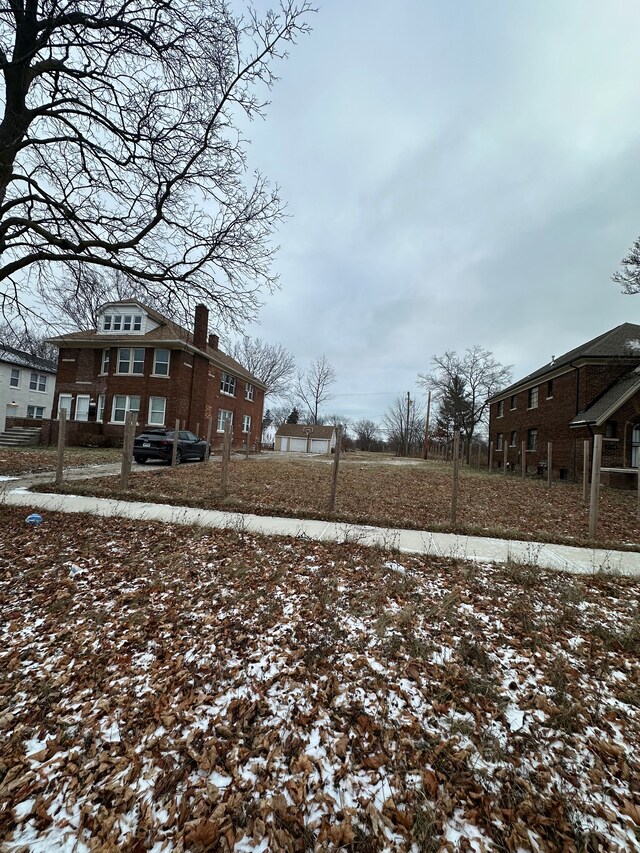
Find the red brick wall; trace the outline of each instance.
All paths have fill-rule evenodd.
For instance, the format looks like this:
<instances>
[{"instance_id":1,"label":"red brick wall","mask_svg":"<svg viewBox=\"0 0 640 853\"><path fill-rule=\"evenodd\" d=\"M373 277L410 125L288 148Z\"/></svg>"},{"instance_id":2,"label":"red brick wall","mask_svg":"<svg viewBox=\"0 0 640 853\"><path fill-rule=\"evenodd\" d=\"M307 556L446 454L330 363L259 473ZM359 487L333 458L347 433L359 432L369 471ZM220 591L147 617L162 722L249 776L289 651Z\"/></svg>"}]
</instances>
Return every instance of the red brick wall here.
<instances>
[{"instance_id":1,"label":"red brick wall","mask_svg":"<svg viewBox=\"0 0 640 853\"><path fill-rule=\"evenodd\" d=\"M100 376L103 346L93 349L65 349L60 351L53 412L57 412L59 393L73 393L71 424L75 415L75 396L88 393L94 402L102 392L106 395L104 425L96 424L100 433L117 444L122 441L124 425L110 423L114 395L135 395L141 397L139 425L146 426L148 418L149 397L153 396L166 397L165 426L173 427L177 419L189 429L206 437L208 417L212 417L212 444L215 448L221 444L221 436L216 431L219 408L234 411L233 447L242 448L246 438L242 431L243 414L251 415L250 448L259 447L264 399L264 393L255 386L254 402L245 400L245 381L238 378L234 398L220 392L221 372L202 356L175 349L171 351L169 377L153 377L154 347L145 348L144 376L117 375L117 347L111 348L108 376ZM89 423L95 422L96 408L91 406ZM81 422L78 429L87 426L87 422ZM75 427L69 435L78 433Z\"/></svg>"},{"instance_id":2,"label":"red brick wall","mask_svg":"<svg viewBox=\"0 0 640 853\"><path fill-rule=\"evenodd\" d=\"M501 467L504 453L496 451L497 434L502 431L505 442L509 443L511 430L517 430L516 447L507 447L507 462L521 471L521 442L527 439L528 429L537 428L538 451L526 451L527 471L534 471L547 457L547 442L552 442L552 468L555 477L564 469L570 479L581 479L583 467L583 444L585 439L592 441L592 433L587 427L570 428L569 424L577 413L587 408L614 382L630 370L629 362L604 365L583 365L553 379L553 397L547 400L547 380L539 382L538 408L527 409L528 389L517 392L517 410L511 411L509 398L504 400L504 417L497 417L498 403L492 403L490 410L490 441L494 442L493 468ZM633 426L640 418L640 394L622 407L612 418L618 425L618 441L604 440L602 467L623 467L631 465L631 433Z\"/></svg>"}]
</instances>

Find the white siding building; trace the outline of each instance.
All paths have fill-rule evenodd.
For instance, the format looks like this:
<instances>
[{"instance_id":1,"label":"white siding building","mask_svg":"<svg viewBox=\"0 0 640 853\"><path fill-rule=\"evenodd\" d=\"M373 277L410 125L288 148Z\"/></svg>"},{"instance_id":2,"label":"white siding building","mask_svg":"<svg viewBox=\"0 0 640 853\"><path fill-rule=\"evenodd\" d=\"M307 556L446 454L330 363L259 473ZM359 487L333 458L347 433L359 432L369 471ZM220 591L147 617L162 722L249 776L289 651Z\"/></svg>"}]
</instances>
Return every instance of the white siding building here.
<instances>
[{"instance_id":1,"label":"white siding building","mask_svg":"<svg viewBox=\"0 0 640 853\"><path fill-rule=\"evenodd\" d=\"M55 363L5 345L0 344L0 432L6 430L6 417L29 418L40 420L50 418L54 392L56 367Z\"/></svg>"}]
</instances>

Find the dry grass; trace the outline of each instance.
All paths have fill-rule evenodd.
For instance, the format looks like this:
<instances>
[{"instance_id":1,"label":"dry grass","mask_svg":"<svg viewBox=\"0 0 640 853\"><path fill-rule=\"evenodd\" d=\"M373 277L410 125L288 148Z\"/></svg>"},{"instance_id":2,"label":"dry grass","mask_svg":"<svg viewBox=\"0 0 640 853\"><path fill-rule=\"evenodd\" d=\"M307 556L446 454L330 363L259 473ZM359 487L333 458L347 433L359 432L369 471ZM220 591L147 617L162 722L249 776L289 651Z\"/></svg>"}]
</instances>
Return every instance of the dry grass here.
<instances>
[{"instance_id":1,"label":"dry grass","mask_svg":"<svg viewBox=\"0 0 640 853\"><path fill-rule=\"evenodd\" d=\"M5 850L250 851L449 851L453 850L627 851L640 844L639 583L629 578L581 577L511 567L475 566L435 557L390 557L375 549L120 520L49 513L38 530L23 523L27 510L7 509L0 540L0 828Z\"/></svg>"},{"instance_id":2,"label":"dry grass","mask_svg":"<svg viewBox=\"0 0 640 853\"><path fill-rule=\"evenodd\" d=\"M273 457L232 460L229 477L230 495L222 499L220 488L220 460L211 461L208 465L188 464L175 470L158 466L148 467L131 479L127 493L120 493L115 478L94 479L81 486L77 481L61 489L74 493L86 494L271 515L314 518L331 518L351 523L433 530L450 530L451 466L434 461L405 464L382 463L361 457L345 457L341 463L335 514L330 515L327 510L331 481L331 461L323 459L308 460ZM556 482L549 489L543 481L462 469L460 478L456 532L493 537L560 542L577 545L593 544L588 540L589 513L582 503L580 485ZM607 548L640 550L640 525L636 517L636 494L602 488L597 545Z\"/></svg>"},{"instance_id":3,"label":"dry grass","mask_svg":"<svg viewBox=\"0 0 640 853\"><path fill-rule=\"evenodd\" d=\"M19 474L45 472L55 470L57 459L57 451L56 447L40 446L35 446L28 448L0 448L0 476L14 476ZM90 448L72 447L65 450L65 467L71 467L103 464L117 462L121 459L122 451L114 448Z\"/></svg>"}]
</instances>

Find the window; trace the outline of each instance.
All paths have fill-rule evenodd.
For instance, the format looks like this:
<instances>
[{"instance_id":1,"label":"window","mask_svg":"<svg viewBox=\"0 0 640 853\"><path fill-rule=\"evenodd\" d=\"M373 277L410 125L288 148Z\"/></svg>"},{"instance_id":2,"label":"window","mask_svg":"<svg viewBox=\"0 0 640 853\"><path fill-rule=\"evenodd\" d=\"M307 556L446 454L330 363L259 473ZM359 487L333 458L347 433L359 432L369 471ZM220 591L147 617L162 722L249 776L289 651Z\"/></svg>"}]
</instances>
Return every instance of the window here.
<instances>
[{"instance_id":1,"label":"window","mask_svg":"<svg viewBox=\"0 0 640 853\"><path fill-rule=\"evenodd\" d=\"M103 330L105 331L109 331L111 330L112 320L112 315L105 315L103 319Z\"/></svg>"},{"instance_id":2,"label":"window","mask_svg":"<svg viewBox=\"0 0 640 853\"><path fill-rule=\"evenodd\" d=\"M127 395L114 395L112 407L112 417L111 419L113 423L124 423L128 412L132 412L139 413L140 405L140 397Z\"/></svg>"},{"instance_id":3,"label":"window","mask_svg":"<svg viewBox=\"0 0 640 853\"><path fill-rule=\"evenodd\" d=\"M118 351L118 374L131 374L142 375L144 372L144 348L120 348Z\"/></svg>"},{"instance_id":4,"label":"window","mask_svg":"<svg viewBox=\"0 0 640 853\"><path fill-rule=\"evenodd\" d=\"M510 402L510 409L515 411L516 407L516 401L517 395L513 394L515 395L511 395Z\"/></svg>"},{"instance_id":5,"label":"window","mask_svg":"<svg viewBox=\"0 0 640 853\"><path fill-rule=\"evenodd\" d=\"M110 349L107 348L103 350L102 355L101 374L107 374L109 370L110 358Z\"/></svg>"},{"instance_id":6,"label":"window","mask_svg":"<svg viewBox=\"0 0 640 853\"><path fill-rule=\"evenodd\" d=\"M254 385L251 383L246 383L245 388L245 399L249 401L254 401Z\"/></svg>"},{"instance_id":7,"label":"window","mask_svg":"<svg viewBox=\"0 0 640 853\"><path fill-rule=\"evenodd\" d=\"M124 315L123 318L123 331L131 331L132 323L132 315L128 314L130 315Z\"/></svg>"},{"instance_id":8,"label":"window","mask_svg":"<svg viewBox=\"0 0 640 853\"><path fill-rule=\"evenodd\" d=\"M500 452L503 448L503 433L499 432L501 433L497 433L496 440L496 450Z\"/></svg>"},{"instance_id":9,"label":"window","mask_svg":"<svg viewBox=\"0 0 640 853\"><path fill-rule=\"evenodd\" d=\"M604 437L607 439L617 439L617 421L606 420L605 427Z\"/></svg>"},{"instance_id":10,"label":"window","mask_svg":"<svg viewBox=\"0 0 640 853\"><path fill-rule=\"evenodd\" d=\"M528 408L530 409L538 407L538 386L530 388L528 392Z\"/></svg>"},{"instance_id":11,"label":"window","mask_svg":"<svg viewBox=\"0 0 640 853\"><path fill-rule=\"evenodd\" d=\"M60 394L58 401L58 413L57 417L60 418L60 412L64 409L66 410L66 414L68 419L70 417L72 398L72 394Z\"/></svg>"},{"instance_id":12,"label":"window","mask_svg":"<svg viewBox=\"0 0 640 853\"><path fill-rule=\"evenodd\" d=\"M532 451L537 451L537 437L538 433L537 429L533 428L528 430L527 437L527 450Z\"/></svg>"},{"instance_id":13,"label":"window","mask_svg":"<svg viewBox=\"0 0 640 853\"><path fill-rule=\"evenodd\" d=\"M20 384L20 370L16 368L12 368L10 378L10 387L18 388Z\"/></svg>"},{"instance_id":14,"label":"window","mask_svg":"<svg viewBox=\"0 0 640 853\"><path fill-rule=\"evenodd\" d=\"M504 401L499 401L497 404L497 416L498 418L503 417L504 413Z\"/></svg>"},{"instance_id":15,"label":"window","mask_svg":"<svg viewBox=\"0 0 640 853\"><path fill-rule=\"evenodd\" d=\"M510 442L509 446L512 447L516 447L517 436L517 432L515 430L510 432Z\"/></svg>"},{"instance_id":16,"label":"window","mask_svg":"<svg viewBox=\"0 0 640 853\"><path fill-rule=\"evenodd\" d=\"M35 419L43 419L44 415L44 407L38 406L29 405L27 408L27 417Z\"/></svg>"},{"instance_id":17,"label":"window","mask_svg":"<svg viewBox=\"0 0 640 853\"><path fill-rule=\"evenodd\" d=\"M162 397L150 397L149 402L149 408L148 423L155 425L164 426L165 420L166 398Z\"/></svg>"},{"instance_id":18,"label":"window","mask_svg":"<svg viewBox=\"0 0 640 853\"><path fill-rule=\"evenodd\" d=\"M153 374L160 376L168 376L169 374L170 351L165 349L154 349L154 357Z\"/></svg>"},{"instance_id":19,"label":"window","mask_svg":"<svg viewBox=\"0 0 640 853\"><path fill-rule=\"evenodd\" d=\"M109 314L103 316L103 331L141 331L142 325L142 314L127 314L123 315L115 314Z\"/></svg>"},{"instance_id":20,"label":"window","mask_svg":"<svg viewBox=\"0 0 640 853\"><path fill-rule=\"evenodd\" d=\"M226 421L233 423L233 412L226 410L219 410L218 415L217 428L217 432L224 432Z\"/></svg>"},{"instance_id":21,"label":"window","mask_svg":"<svg viewBox=\"0 0 640 853\"><path fill-rule=\"evenodd\" d=\"M236 380L232 375L223 372L221 376L221 392L231 396L235 396L235 392Z\"/></svg>"},{"instance_id":22,"label":"window","mask_svg":"<svg viewBox=\"0 0 640 853\"><path fill-rule=\"evenodd\" d=\"M133 330L136 331L140 331L142 326L142 315L138 314L137 314L133 316Z\"/></svg>"},{"instance_id":23,"label":"window","mask_svg":"<svg viewBox=\"0 0 640 853\"><path fill-rule=\"evenodd\" d=\"M250 433L251 427L251 416L249 415L244 415L243 418L243 425L242 432L245 433Z\"/></svg>"},{"instance_id":24,"label":"window","mask_svg":"<svg viewBox=\"0 0 640 853\"><path fill-rule=\"evenodd\" d=\"M547 399L549 399L553 397L553 379L549 379L547 383Z\"/></svg>"},{"instance_id":25,"label":"window","mask_svg":"<svg viewBox=\"0 0 640 853\"><path fill-rule=\"evenodd\" d=\"M122 322L122 316L120 315L114 315L113 318L113 322L112 326L114 331L119 331L121 330Z\"/></svg>"},{"instance_id":26,"label":"window","mask_svg":"<svg viewBox=\"0 0 640 853\"><path fill-rule=\"evenodd\" d=\"M88 421L89 404L90 400L89 395L78 395L76 399L75 420L78 421Z\"/></svg>"},{"instance_id":27,"label":"window","mask_svg":"<svg viewBox=\"0 0 640 853\"><path fill-rule=\"evenodd\" d=\"M105 394L99 394L97 401L97 413L96 417L98 422L102 422L104 418L105 398Z\"/></svg>"},{"instance_id":28,"label":"window","mask_svg":"<svg viewBox=\"0 0 640 853\"><path fill-rule=\"evenodd\" d=\"M36 390L42 392L46 392L46 382L47 378L45 374L31 373L30 378L30 390Z\"/></svg>"}]
</instances>

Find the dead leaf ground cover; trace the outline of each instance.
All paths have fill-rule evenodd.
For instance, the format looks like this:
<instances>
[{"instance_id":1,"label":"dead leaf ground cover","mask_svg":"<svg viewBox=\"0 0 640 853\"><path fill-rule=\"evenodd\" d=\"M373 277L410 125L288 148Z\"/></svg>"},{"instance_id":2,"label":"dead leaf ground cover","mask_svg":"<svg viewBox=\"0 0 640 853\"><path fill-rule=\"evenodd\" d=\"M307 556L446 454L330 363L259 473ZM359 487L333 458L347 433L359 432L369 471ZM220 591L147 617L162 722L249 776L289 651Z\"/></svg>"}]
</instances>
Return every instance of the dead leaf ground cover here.
<instances>
[{"instance_id":1,"label":"dead leaf ground cover","mask_svg":"<svg viewBox=\"0 0 640 853\"><path fill-rule=\"evenodd\" d=\"M630 579L601 575L578 577L525 568L482 566L436 558L402 557L373 549L250 536L239 531L210 531L50 513L37 530L24 524L25 510L4 509L0 540L0 834L6 851L318 851L628 851L640 848L640 584Z\"/></svg>"},{"instance_id":2,"label":"dead leaf ground cover","mask_svg":"<svg viewBox=\"0 0 640 853\"><path fill-rule=\"evenodd\" d=\"M35 446L31 448L0 448L0 476L13 476L25 473L35 473L55 470L57 462L57 448L45 446ZM120 461L123 451L113 448L73 448L65 448L65 466L70 467L102 464Z\"/></svg>"},{"instance_id":3,"label":"dead leaf ground cover","mask_svg":"<svg viewBox=\"0 0 640 853\"><path fill-rule=\"evenodd\" d=\"M220 496L221 462L217 460L204 465L188 464L175 469L153 466L131 478L128 492L120 492L117 477L63 485L61 490L76 493L271 515L336 519L351 523L450 531L451 465L429 461L412 465L372 464L345 459L340 468L335 514L329 515L327 508L333 471L328 461L286 460L278 456L259 461L253 458L231 461L228 498ZM572 483L554 482L550 489L543 480L498 475L463 468L460 477L456 532L497 537L561 542L578 545L589 544L589 509L582 505L582 487ZM603 488L601 492L597 544L603 547L640 549L640 534L636 493Z\"/></svg>"}]
</instances>

